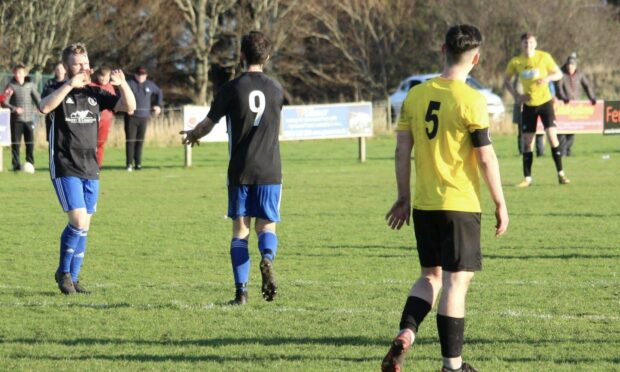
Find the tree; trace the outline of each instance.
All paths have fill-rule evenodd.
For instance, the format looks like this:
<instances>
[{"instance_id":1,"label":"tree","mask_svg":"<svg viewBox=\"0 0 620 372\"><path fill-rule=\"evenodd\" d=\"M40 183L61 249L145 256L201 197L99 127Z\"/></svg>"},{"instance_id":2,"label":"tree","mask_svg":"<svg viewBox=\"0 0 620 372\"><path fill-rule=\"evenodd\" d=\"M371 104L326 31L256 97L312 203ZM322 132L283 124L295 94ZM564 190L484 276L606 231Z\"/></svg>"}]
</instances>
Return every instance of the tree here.
<instances>
[{"instance_id":1,"label":"tree","mask_svg":"<svg viewBox=\"0 0 620 372\"><path fill-rule=\"evenodd\" d=\"M0 62L5 65L19 62L23 63L29 68L35 71L41 71L54 54L67 43L71 31L72 19L76 6L75 0L14 0L0 3L0 43L7 52L4 60Z\"/></svg>"},{"instance_id":2,"label":"tree","mask_svg":"<svg viewBox=\"0 0 620 372\"><path fill-rule=\"evenodd\" d=\"M198 104L207 104L207 94L209 58L212 49L216 41L216 37L220 26L220 20L235 4L235 0L175 0L174 3L182 13L188 32L191 37L189 44L192 51L193 62L191 83L193 87L194 102Z\"/></svg>"}]
</instances>

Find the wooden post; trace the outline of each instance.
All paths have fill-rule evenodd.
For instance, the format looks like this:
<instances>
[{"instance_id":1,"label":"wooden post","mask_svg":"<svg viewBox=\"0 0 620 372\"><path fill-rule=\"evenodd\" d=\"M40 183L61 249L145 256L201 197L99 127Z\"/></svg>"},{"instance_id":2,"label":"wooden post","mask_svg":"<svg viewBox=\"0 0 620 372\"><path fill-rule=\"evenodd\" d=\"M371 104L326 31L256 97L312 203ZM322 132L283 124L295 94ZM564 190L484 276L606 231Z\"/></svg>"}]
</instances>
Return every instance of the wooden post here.
<instances>
[{"instance_id":1,"label":"wooden post","mask_svg":"<svg viewBox=\"0 0 620 372\"><path fill-rule=\"evenodd\" d=\"M185 145L185 157L184 155L185 161L185 167L191 167L192 165L192 147L189 145Z\"/></svg>"},{"instance_id":2,"label":"wooden post","mask_svg":"<svg viewBox=\"0 0 620 372\"><path fill-rule=\"evenodd\" d=\"M366 138L364 137L360 137L358 138L359 152L358 150L359 158L360 162L365 162L366 160Z\"/></svg>"}]
</instances>

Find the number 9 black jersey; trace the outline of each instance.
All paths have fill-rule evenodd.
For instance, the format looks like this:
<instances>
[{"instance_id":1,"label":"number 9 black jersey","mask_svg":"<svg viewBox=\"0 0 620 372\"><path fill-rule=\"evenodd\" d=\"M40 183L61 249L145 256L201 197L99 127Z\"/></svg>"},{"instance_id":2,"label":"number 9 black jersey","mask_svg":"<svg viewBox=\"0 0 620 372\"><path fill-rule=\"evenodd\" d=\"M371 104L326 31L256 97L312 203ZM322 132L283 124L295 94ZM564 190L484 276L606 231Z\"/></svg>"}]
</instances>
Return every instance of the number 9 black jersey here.
<instances>
[{"instance_id":1,"label":"number 9 black jersey","mask_svg":"<svg viewBox=\"0 0 620 372\"><path fill-rule=\"evenodd\" d=\"M239 185L280 184L282 179L281 172L281 161L279 147L280 120L283 101L283 89L279 83L262 72L246 72L223 86L216 96L207 116L216 124L222 116L226 116L229 141L230 158L228 172L228 185Z\"/></svg>"}]
</instances>

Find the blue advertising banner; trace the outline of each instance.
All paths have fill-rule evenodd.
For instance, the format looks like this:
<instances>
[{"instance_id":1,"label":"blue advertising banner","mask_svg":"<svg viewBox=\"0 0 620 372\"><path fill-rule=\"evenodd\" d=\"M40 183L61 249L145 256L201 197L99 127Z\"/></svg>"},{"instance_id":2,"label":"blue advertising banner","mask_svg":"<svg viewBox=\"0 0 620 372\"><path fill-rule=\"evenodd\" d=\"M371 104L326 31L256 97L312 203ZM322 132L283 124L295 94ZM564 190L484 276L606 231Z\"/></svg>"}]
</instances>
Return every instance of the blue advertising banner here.
<instances>
[{"instance_id":1,"label":"blue advertising banner","mask_svg":"<svg viewBox=\"0 0 620 372\"><path fill-rule=\"evenodd\" d=\"M10 146L11 142L10 129L10 110L6 109L0 109L0 146Z\"/></svg>"},{"instance_id":2,"label":"blue advertising banner","mask_svg":"<svg viewBox=\"0 0 620 372\"><path fill-rule=\"evenodd\" d=\"M330 138L345 138L368 137L373 136L372 115L372 105L369 101L362 103L331 104L319 105L291 106L283 106L281 120L281 140L323 139Z\"/></svg>"}]
</instances>

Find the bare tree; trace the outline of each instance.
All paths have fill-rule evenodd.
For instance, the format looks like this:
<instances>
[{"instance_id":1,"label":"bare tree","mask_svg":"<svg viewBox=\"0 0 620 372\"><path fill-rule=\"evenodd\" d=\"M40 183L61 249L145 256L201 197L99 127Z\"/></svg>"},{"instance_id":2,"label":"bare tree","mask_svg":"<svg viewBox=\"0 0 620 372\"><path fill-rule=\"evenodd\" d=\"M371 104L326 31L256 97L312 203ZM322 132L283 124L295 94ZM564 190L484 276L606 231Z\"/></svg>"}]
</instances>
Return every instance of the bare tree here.
<instances>
[{"instance_id":1,"label":"bare tree","mask_svg":"<svg viewBox=\"0 0 620 372\"><path fill-rule=\"evenodd\" d=\"M175 4L181 11L191 37L191 42L190 42L194 60L192 83L194 90L194 102L201 104L207 104L207 94L209 57L211 50L215 43L220 24L220 18L235 5L235 0L174 0Z\"/></svg>"},{"instance_id":2,"label":"bare tree","mask_svg":"<svg viewBox=\"0 0 620 372\"><path fill-rule=\"evenodd\" d=\"M22 62L34 71L40 71L57 50L66 44L71 31L72 19L76 5L75 0L15 0L8 2L1 2L0 7L0 43L7 49L8 61L4 60L4 64Z\"/></svg>"}]
</instances>

